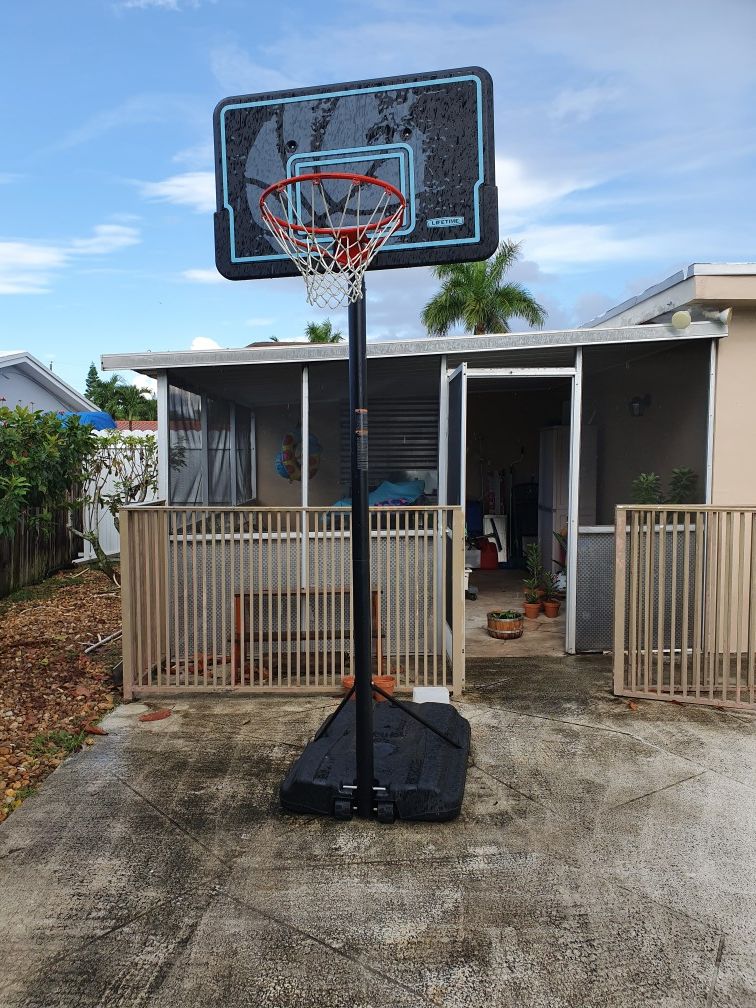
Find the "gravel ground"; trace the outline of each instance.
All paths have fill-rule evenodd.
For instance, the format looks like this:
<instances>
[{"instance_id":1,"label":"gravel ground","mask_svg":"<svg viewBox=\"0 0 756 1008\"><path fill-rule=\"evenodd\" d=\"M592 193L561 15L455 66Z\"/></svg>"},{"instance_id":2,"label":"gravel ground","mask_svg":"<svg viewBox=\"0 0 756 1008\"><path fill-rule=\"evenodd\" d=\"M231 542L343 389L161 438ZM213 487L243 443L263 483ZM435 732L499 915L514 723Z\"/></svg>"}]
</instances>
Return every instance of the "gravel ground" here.
<instances>
[{"instance_id":1,"label":"gravel ground","mask_svg":"<svg viewBox=\"0 0 756 1008\"><path fill-rule=\"evenodd\" d=\"M73 573L65 570L0 602L0 822L32 794L36 786L71 753L96 740L95 725L117 700L110 670L117 660L119 646L103 648L89 656L83 654L86 644L112 633L120 627L120 593L101 573L87 568Z\"/></svg>"}]
</instances>

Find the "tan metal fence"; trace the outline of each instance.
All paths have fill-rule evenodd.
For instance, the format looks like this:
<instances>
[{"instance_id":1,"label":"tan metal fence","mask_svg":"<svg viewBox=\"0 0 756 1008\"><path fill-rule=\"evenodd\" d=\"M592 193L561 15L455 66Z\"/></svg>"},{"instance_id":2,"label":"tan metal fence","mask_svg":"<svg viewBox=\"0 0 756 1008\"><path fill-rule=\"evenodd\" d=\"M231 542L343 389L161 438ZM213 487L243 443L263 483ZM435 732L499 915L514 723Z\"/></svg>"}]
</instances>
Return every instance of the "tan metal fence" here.
<instances>
[{"instance_id":1,"label":"tan metal fence","mask_svg":"<svg viewBox=\"0 0 756 1008\"><path fill-rule=\"evenodd\" d=\"M669 505L665 507L617 507L616 516L615 560L614 692L619 695L756 710L756 508L729 508Z\"/></svg>"},{"instance_id":2,"label":"tan metal fence","mask_svg":"<svg viewBox=\"0 0 756 1008\"><path fill-rule=\"evenodd\" d=\"M334 691L353 670L351 552L348 508L190 508L141 506L120 511L125 696L179 690L292 691ZM445 685L458 694L464 683L464 522L461 507L371 508L371 551L373 670L396 676L398 689L406 690L415 685Z\"/></svg>"}]
</instances>

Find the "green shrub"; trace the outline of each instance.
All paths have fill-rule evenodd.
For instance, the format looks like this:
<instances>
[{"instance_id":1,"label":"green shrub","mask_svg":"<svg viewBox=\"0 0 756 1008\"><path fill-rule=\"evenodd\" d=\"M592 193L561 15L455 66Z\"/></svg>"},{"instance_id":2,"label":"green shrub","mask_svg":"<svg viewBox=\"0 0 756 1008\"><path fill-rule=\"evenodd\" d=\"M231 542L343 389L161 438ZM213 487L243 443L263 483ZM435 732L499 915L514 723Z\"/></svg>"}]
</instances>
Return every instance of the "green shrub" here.
<instances>
[{"instance_id":1,"label":"green shrub","mask_svg":"<svg viewBox=\"0 0 756 1008\"><path fill-rule=\"evenodd\" d=\"M49 522L55 509L67 505L71 489L81 481L84 461L92 449L93 437L91 428L80 423L77 417L61 418L54 414L18 406L12 409L0 406L0 536L10 537L14 535L21 513L27 508L40 510L29 519L41 523Z\"/></svg>"}]
</instances>

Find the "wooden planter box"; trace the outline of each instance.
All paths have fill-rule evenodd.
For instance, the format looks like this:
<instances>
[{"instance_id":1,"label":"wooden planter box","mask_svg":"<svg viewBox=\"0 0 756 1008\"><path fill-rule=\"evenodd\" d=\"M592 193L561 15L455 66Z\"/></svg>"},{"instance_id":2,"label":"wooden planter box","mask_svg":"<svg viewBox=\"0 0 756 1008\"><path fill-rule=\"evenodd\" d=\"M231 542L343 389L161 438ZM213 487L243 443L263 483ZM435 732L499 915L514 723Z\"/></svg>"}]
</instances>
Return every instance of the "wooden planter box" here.
<instances>
[{"instance_id":1,"label":"wooden planter box","mask_svg":"<svg viewBox=\"0 0 756 1008\"><path fill-rule=\"evenodd\" d=\"M515 619L503 619L497 618L495 612L489 612L487 615L487 630L489 635L494 638L503 640L520 638L523 633L523 617L521 616Z\"/></svg>"}]
</instances>

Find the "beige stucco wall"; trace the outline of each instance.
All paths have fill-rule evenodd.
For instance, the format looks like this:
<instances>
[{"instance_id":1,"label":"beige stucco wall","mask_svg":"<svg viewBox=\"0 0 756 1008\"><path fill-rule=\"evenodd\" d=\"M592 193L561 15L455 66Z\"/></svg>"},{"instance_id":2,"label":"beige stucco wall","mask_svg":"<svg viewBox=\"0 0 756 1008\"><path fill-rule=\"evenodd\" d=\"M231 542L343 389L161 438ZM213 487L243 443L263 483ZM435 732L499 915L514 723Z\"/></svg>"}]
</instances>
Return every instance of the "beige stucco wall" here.
<instances>
[{"instance_id":1,"label":"beige stucco wall","mask_svg":"<svg viewBox=\"0 0 756 1008\"><path fill-rule=\"evenodd\" d=\"M735 307L730 320L728 335L719 341L717 355L713 454L712 504L728 506L756 506L756 460L754 449L756 438L756 309Z\"/></svg>"}]
</instances>

